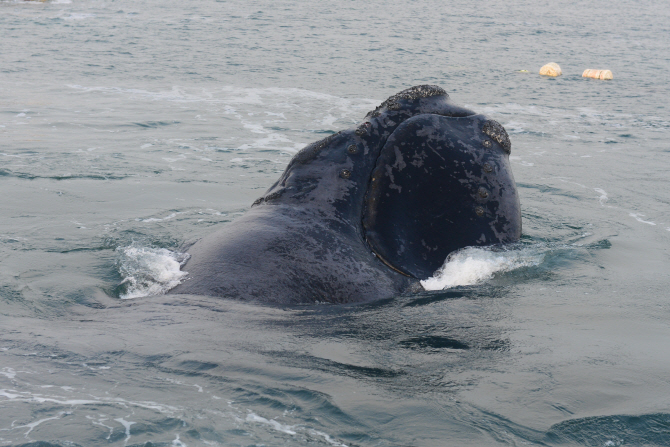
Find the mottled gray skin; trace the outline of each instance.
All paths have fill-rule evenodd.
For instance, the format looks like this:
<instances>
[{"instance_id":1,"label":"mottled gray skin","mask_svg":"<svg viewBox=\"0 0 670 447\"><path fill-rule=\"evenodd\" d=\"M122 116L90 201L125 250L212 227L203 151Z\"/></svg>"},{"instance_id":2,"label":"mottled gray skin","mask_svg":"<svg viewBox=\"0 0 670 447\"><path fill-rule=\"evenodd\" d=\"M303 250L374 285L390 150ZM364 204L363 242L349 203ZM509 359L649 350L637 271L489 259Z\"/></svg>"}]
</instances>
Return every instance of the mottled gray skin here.
<instances>
[{"instance_id":1,"label":"mottled gray skin","mask_svg":"<svg viewBox=\"0 0 670 447\"><path fill-rule=\"evenodd\" d=\"M431 276L451 251L467 246L496 244L517 241L522 233L519 200L509 164L510 143L506 132L499 124L451 103L447 94L437 86L417 86L398 93L368 114L357 128L340 132L304 148L293 158L280 178L243 216L188 248L191 257L184 269L189 276L171 292L227 297L276 303L345 303L371 301L390 297L411 289L419 289L418 280Z\"/></svg>"}]
</instances>

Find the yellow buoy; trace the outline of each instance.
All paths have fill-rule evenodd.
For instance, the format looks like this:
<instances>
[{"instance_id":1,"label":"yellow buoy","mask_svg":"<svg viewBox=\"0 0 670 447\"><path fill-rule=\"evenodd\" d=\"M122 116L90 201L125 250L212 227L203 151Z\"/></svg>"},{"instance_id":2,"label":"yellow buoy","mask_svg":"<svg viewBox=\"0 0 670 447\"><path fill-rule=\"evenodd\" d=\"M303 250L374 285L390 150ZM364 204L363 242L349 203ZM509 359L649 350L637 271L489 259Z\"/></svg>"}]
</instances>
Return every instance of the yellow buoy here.
<instances>
[{"instance_id":1,"label":"yellow buoy","mask_svg":"<svg viewBox=\"0 0 670 447\"><path fill-rule=\"evenodd\" d=\"M603 80L612 80L613 78L612 72L609 70L586 69L581 76L591 78Z\"/></svg>"},{"instance_id":2,"label":"yellow buoy","mask_svg":"<svg viewBox=\"0 0 670 447\"><path fill-rule=\"evenodd\" d=\"M553 62L545 65L541 68L539 74L542 75L556 77L562 75L562 71L559 65Z\"/></svg>"}]
</instances>

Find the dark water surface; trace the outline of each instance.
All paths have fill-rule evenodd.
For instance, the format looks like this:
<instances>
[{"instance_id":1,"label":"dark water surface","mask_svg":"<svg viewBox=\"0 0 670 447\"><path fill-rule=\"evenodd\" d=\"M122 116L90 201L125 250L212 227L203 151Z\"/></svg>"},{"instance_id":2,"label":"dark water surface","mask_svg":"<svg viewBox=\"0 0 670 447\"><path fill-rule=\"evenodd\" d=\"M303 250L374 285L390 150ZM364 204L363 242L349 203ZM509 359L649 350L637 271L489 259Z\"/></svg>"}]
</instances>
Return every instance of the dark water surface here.
<instances>
[{"instance_id":1,"label":"dark water surface","mask_svg":"<svg viewBox=\"0 0 670 447\"><path fill-rule=\"evenodd\" d=\"M669 187L670 7L664 1L403 1L333 2L60 0L45 3L0 0L0 445L309 446L670 445L670 194ZM275 181L293 155L306 144L355 124L384 99L410 85L439 84L459 103L503 123L512 138L512 163L522 202L524 233L521 243L500 254L478 249L452 266L450 287L363 305L276 307L200 297L161 295L179 279L180 248L236 218ZM612 69L612 82L580 78L585 68ZM552 61L560 64L565 75L555 79L537 76L540 66Z\"/></svg>"}]
</instances>

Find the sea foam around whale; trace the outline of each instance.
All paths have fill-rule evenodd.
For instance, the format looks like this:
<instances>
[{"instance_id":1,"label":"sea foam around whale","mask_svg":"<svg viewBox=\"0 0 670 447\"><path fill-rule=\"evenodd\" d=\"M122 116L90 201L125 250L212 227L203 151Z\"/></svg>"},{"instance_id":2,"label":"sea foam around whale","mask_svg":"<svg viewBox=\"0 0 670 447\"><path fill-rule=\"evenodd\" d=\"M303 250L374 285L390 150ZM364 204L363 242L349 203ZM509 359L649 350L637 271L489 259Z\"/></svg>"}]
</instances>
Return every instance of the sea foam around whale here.
<instances>
[{"instance_id":1,"label":"sea foam around whale","mask_svg":"<svg viewBox=\"0 0 670 447\"><path fill-rule=\"evenodd\" d=\"M121 285L122 290L118 296L123 299L130 299L164 293L176 286L187 273L179 270L191 256L185 253L173 252L164 248L153 248L131 245L117 248L118 255L117 266L123 280Z\"/></svg>"},{"instance_id":2,"label":"sea foam around whale","mask_svg":"<svg viewBox=\"0 0 670 447\"><path fill-rule=\"evenodd\" d=\"M421 285L428 291L442 290L458 286L473 285L480 284L493 278L497 275L523 268L539 266L544 261L548 248L536 246L527 247L467 247L450 254L443 265L430 278L421 281ZM164 248L152 248L132 245L118 248L117 268L122 277L120 298L129 299L162 294L179 284L188 273L180 270L190 257L187 253L174 252Z\"/></svg>"},{"instance_id":3,"label":"sea foam around whale","mask_svg":"<svg viewBox=\"0 0 670 447\"><path fill-rule=\"evenodd\" d=\"M433 277L421 281L421 285L427 290L431 291L447 289L455 286L474 285L492 279L495 275L526 267L538 266L544 261L545 253L537 247L508 248L492 247L467 247L449 255L444 264L435 272Z\"/></svg>"}]
</instances>

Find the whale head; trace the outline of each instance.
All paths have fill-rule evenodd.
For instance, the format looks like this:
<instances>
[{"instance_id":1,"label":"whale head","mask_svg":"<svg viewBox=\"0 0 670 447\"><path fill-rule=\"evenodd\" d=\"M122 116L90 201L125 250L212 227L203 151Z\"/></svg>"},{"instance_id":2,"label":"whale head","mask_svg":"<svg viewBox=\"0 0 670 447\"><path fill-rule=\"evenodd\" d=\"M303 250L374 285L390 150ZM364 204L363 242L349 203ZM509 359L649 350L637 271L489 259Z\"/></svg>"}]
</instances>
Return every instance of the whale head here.
<instances>
[{"instance_id":1,"label":"whale head","mask_svg":"<svg viewBox=\"0 0 670 447\"><path fill-rule=\"evenodd\" d=\"M353 129L339 132L308 146L295 155L280 178L253 206L285 206L299 211L309 209L311 215L328 222L332 228L351 234L351 243L358 243L371 252L390 269L405 276L422 279L432 276L451 252L467 246L481 246L518 241L521 235L520 203L509 160L511 145L505 129L497 122L452 103L447 93L438 86L422 85L406 89L386 100Z\"/></svg>"}]
</instances>

